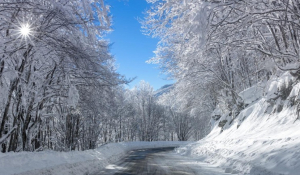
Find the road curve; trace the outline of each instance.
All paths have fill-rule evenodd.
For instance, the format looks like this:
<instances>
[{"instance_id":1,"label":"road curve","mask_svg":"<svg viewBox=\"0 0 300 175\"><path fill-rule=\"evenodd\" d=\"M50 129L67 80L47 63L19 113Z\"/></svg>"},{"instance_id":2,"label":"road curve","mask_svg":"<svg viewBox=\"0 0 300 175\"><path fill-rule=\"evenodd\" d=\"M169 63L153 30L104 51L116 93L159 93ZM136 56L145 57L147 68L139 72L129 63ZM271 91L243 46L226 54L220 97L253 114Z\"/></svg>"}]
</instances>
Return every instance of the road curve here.
<instances>
[{"instance_id":1,"label":"road curve","mask_svg":"<svg viewBox=\"0 0 300 175\"><path fill-rule=\"evenodd\" d=\"M221 175L225 175L224 170L214 167L206 163L200 162L199 160L179 155L174 152L174 147L167 148L163 148L143 149L129 152L128 156L121 160L115 164L110 165L96 174L94 175Z\"/></svg>"}]
</instances>

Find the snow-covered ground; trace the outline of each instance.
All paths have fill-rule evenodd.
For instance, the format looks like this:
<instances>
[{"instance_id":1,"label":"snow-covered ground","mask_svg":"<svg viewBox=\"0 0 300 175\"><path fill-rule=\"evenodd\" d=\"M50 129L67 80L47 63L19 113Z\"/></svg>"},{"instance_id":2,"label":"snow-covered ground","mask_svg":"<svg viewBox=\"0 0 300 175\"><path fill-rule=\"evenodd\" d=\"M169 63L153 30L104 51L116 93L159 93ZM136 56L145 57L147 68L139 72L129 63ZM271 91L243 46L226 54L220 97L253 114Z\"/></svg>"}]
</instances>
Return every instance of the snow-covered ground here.
<instances>
[{"instance_id":1,"label":"snow-covered ground","mask_svg":"<svg viewBox=\"0 0 300 175\"><path fill-rule=\"evenodd\" d=\"M68 175L72 174L76 175L85 174L85 175L96 172L110 164L115 162L120 159L128 152L132 150L139 149L149 148L166 147L178 147L188 143L186 142L124 142L120 143L113 143L102 146L97 149L84 151L62 152L47 151L41 152L35 152L5 153L7 154L0 153L0 175L22 174L23 175L34 175L47 174Z\"/></svg>"},{"instance_id":2,"label":"snow-covered ground","mask_svg":"<svg viewBox=\"0 0 300 175\"><path fill-rule=\"evenodd\" d=\"M300 175L300 119L297 120L297 103L299 103L300 96L299 92L300 88L300 84L289 84L289 82L295 82L289 74L285 74L278 78L274 78L265 85L264 94L257 100L257 93L262 93L260 89L250 88L240 94L246 97L252 96L253 100L231 123L229 117L222 114L220 119L216 121L212 119L213 130L207 137L202 140L177 149L177 152L183 155L187 155L217 166L223 168L224 172L235 174L268 175L280 175L278 174ZM286 100L282 94L280 89L285 88L286 90L288 86L292 87L288 92ZM217 124L224 119L229 120L223 128L223 131Z\"/></svg>"}]
</instances>

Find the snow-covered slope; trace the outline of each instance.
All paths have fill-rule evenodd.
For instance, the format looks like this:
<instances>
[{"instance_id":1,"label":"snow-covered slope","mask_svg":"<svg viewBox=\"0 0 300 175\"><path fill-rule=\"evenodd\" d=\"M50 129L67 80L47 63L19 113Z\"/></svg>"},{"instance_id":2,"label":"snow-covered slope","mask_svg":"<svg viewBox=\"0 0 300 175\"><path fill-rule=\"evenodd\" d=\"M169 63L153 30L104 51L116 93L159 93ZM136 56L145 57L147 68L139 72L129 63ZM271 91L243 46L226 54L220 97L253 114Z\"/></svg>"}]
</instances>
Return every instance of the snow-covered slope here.
<instances>
[{"instance_id":1,"label":"snow-covered slope","mask_svg":"<svg viewBox=\"0 0 300 175\"><path fill-rule=\"evenodd\" d=\"M187 142L124 142L120 143L113 143L102 146L97 149L84 151L64 152L45 151L32 153L33 152L7 153L0 153L0 175L22 174L23 175L38 175L42 174L61 175L65 175L74 174L78 175L89 174L100 170L110 164L115 162L124 156L128 152L132 150L139 149L149 148L164 147L177 147L184 144L187 144Z\"/></svg>"},{"instance_id":2,"label":"snow-covered slope","mask_svg":"<svg viewBox=\"0 0 300 175\"><path fill-rule=\"evenodd\" d=\"M292 175L300 175L300 121L297 115L297 108L299 108L300 93L299 95L300 85L288 72L280 77L274 78L266 83L264 88L253 87L246 90L239 95L247 101L247 107L241 111L237 117L233 119L225 114L223 115L219 109L214 111L212 122L213 128L210 134L202 140L184 147L179 148L177 151L182 154L193 156L199 156L202 160L222 167L226 172L234 174L269 175L287 174ZM224 125L218 125L223 121Z\"/></svg>"},{"instance_id":3,"label":"snow-covered slope","mask_svg":"<svg viewBox=\"0 0 300 175\"><path fill-rule=\"evenodd\" d=\"M171 91L174 87L174 85L172 84L168 84L161 87L161 88L155 91L155 96L158 97L162 95Z\"/></svg>"}]
</instances>

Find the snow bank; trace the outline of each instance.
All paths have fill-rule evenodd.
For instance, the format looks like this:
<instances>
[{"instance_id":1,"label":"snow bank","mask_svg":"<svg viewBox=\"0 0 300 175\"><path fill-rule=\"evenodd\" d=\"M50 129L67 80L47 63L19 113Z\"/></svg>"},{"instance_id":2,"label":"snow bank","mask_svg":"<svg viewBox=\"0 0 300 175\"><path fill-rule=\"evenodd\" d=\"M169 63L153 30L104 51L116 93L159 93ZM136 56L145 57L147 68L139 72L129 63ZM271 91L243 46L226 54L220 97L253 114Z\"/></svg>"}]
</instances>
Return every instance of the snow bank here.
<instances>
[{"instance_id":1,"label":"snow bank","mask_svg":"<svg viewBox=\"0 0 300 175\"><path fill-rule=\"evenodd\" d=\"M50 151L36 152L4 153L6 154L0 153L0 175L9 175L13 174L32 175L48 174L55 175L53 174L61 175L76 174L76 175L93 173L122 158L127 152L138 149L150 148L165 147L177 147L184 144L187 144L187 142L122 142L120 143L115 143L107 144L98 148L94 150L81 151L65 152L58 152Z\"/></svg>"},{"instance_id":2,"label":"snow bank","mask_svg":"<svg viewBox=\"0 0 300 175\"><path fill-rule=\"evenodd\" d=\"M215 123L211 132L207 137L202 140L177 149L178 153L196 157L206 162L222 167L225 172L233 174L272 175L300 175L300 121L297 117L297 107L299 111L299 97L300 84L294 81L288 73L282 76L271 80L266 87L266 94L258 99L256 94L253 94L254 97L248 102L249 106L242 110L235 120L230 124L221 132L222 128L218 126L218 122L222 119L211 123ZM244 96L249 97L253 91L253 87L243 92ZM251 104L252 99L257 101Z\"/></svg>"},{"instance_id":3,"label":"snow bank","mask_svg":"<svg viewBox=\"0 0 300 175\"><path fill-rule=\"evenodd\" d=\"M264 87L265 87L265 83L260 83L258 84L253 86L240 93L239 94L239 95L243 100L246 105L249 105L253 103L254 102L258 101L263 95Z\"/></svg>"}]
</instances>

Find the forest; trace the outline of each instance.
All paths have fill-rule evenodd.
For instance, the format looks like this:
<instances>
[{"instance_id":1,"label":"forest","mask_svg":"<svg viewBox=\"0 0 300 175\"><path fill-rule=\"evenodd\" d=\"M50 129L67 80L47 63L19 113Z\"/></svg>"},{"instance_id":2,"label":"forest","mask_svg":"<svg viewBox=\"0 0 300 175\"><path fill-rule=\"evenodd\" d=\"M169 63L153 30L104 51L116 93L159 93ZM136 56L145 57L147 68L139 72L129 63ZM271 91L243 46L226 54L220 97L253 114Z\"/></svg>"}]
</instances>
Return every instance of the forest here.
<instances>
[{"instance_id":1,"label":"forest","mask_svg":"<svg viewBox=\"0 0 300 175\"><path fill-rule=\"evenodd\" d=\"M218 123L221 128L227 122L232 122L247 105L239 94L246 89L288 72L298 80L300 76L300 19L300 0L146 0L152 7L145 12L145 18L140 21L143 33L159 40L154 57L148 60L148 64L158 64L163 72L176 81L163 93L155 92L149 83L142 81L132 89L127 89L124 85L132 81L117 71L114 58L110 52L110 43L104 38L112 30L112 20L109 8L109 1L101 0L0 0L0 143L2 152L39 151L47 150L64 151L93 149L101 145L112 142L135 141L155 141L159 140L174 141L199 140L211 131L210 121L220 119L211 113L217 108L224 114L230 115L230 120ZM284 99L285 95L285 86L280 89L278 97ZM294 102L300 112L300 101Z\"/></svg>"}]
</instances>

